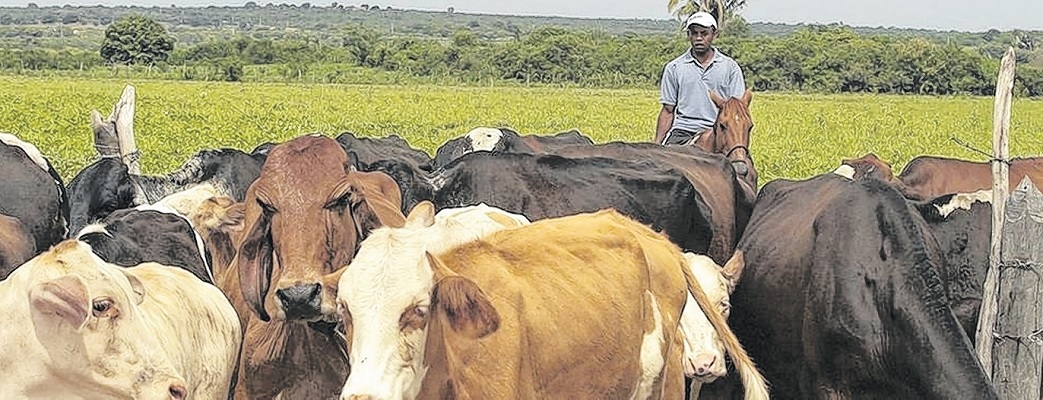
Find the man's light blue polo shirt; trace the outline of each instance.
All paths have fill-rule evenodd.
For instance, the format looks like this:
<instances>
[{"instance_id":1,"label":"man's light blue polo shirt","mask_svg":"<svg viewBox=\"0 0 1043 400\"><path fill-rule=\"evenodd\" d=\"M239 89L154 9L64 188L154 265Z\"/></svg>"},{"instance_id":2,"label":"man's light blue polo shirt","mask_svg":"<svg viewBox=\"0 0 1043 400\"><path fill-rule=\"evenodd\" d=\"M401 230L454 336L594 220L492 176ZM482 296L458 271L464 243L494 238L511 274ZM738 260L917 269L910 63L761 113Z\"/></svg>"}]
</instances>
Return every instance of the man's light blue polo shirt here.
<instances>
[{"instance_id":1,"label":"man's light blue polo shirt","mask_svg":"<svg viewBox=\"0 0 1043 400\"><path fill-rule=\"evenodd\" d=\"M661 82L660 104L675 106L675 115L671 130L676 129L697 133L712 128L717 116L718 110L709 97L708 90L713 89L721 98L741 97L746 89L741 69L734 60L714 47L714 56L708 67L704 70L691 53L691 48L665 66ZM667 135L673 135L673 131Z\"/></svg>"}]
</instances>

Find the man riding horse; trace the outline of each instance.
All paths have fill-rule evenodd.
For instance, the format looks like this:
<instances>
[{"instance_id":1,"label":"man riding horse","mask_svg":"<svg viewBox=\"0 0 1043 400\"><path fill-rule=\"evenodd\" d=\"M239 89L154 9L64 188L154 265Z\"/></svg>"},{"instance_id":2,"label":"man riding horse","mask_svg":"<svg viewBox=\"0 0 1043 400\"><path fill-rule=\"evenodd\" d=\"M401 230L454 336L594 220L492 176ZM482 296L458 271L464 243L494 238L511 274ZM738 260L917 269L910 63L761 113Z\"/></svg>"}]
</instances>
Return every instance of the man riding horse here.
<instances>
[{"instance_id":1,"label":"man riding horse","mask_svg":"<svg viewBox=\"0 0 1043 400\"><path fill-rule=\"evenodd\" d=\"M661 80L660 102L662 106L658 119L655 141L663 145L689 143L713 127L718 115L718 107L709 95L711 90L726 99L743 97L746 88L742 70L734 60L712 45L718 33L718 21L708 12L696 12L685 21L685 28L692 47L665 66Z\"/></svg>"},{"instance_id":2,"label":"man riding horse","mask_svg":"<svg viewBox=\"0 0 1043 400\"><path fill-rule=\"evenodd\" d=\"M687 19L684 26L692 46L687 51L666 65L662 76L660 102L662 106L657 122L655 142L664 145L692 145L707 152L722 154L732 162L737 171L747 182L756 188L757 180L749 150L749 135L753 125L748 109L753 94L746 89L742 70L734 60L712 45L718 33L718 22L714 16L706 12L696 12Z\"/></svg>"}]
</instances>

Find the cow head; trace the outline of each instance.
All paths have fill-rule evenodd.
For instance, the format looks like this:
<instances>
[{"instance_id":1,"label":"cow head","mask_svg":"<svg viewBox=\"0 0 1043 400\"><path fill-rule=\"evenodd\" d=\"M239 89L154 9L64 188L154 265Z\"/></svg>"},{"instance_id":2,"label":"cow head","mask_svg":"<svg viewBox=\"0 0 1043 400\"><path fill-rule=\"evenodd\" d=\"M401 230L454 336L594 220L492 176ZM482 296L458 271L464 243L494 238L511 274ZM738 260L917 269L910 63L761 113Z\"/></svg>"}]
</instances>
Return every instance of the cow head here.
<instances>
[{"instance_id":1,"label":"cow head","mask_svg":"<svg viewBox=\"0 0 1043 400\"><path fill-rule=\"evenodd\" d=\"M341 278L338 296L338 308L342 314L352 371L343 389L341 398L407 399L416 398L427 369L425 359L428 325L436 307L465 307L459 303L471 300L466 297L458 297L460 288L479 289L472 283L468 286L464 279L440 272L425 254L443 251L457 244L482 237L492 232L529 223L524 217L483 205L444 210L436 216L431 202L422 202L410 212L404 227L377 229L362 243L358 255ZM492 324L473 331L482 334L495 330L496 313L487 299L476 300L473 308L486 317L481 321Z\"/></svg>"},{"instance_id":2,"label":"cow head","mask_svg":"<svg viewBox=\"0 0 1043 400\"><path fill-rule=\"evenodd\" d=\"M869 153L857 159L842 159L842 167L847 166L852 169L846 171L836 170L841 172L845 172L845 176L850 175L849 178L854 180L875 179L890 183L895 181L891 166L877 157L874 153Z\"/></svg>"},{"instance_id":3,"label":"cow head","mask_svg":"<svg viewBox=\"0 0 1043 400\"><path fill-rule=\"evenodd\" d=\"M128 167L116 158L102 158L83 169L69 184L67 192L69 197L70 207L70 233L76 233L90 223L101 220L116 210L128 208L144 203L137 189L130 176Z\"/></svg>"},{"instance_id":4,"label":"cow head","mask_svg":"<svg viewBox=\"0 0 1043 400\"><path fill-rule=\"evenodd\" d=\"M343 267L351 261L359 242L372 229L384 225L401 226L404 219L400 211L401 195L396 182L381 172L357 172L355 160L331 139L310 134L273 147L259 177L248 189L244 202L244 230L233 262L245 300L261 320L268 321L272 315L281 320L304 320L313 321L336 316L335 304L336 284Z\"/></svg>"},{"instance_id":5,"label":"cow head","mask_svg":"<svg viewBox=\"0 0 1043 400\"><path fill-rule=\"evenodd\" d=\"M105 262L95 255L87 244L74 240L66 240L26 264L9 277L11 284L26 287L31 331L42 347L39 351L50 353L50 357L29 357L19 361L28 371L47 371L48 376L35 375L27 378L26 385L57 385L54 392L77 393L89 398L184 399L188 392L182 377L175 371L165 353L157 350L165 347L149 333L153 328L137 306L144 300L145 290L140 280L120 267ZM32 367L31 363L44 363L41 369ZM42 382L28 382L41 378Z\"/></svg>"},{"instance_id":6,"label":"cow head","mask_svg":"<svg viewBox=\"0 0 1043 400\"><path fill-rule=\"evenodd\" d=\"M188 213L188 217L197 231L211 255L211 267L216 281L222 282L224 273L230 265L234 257L236 249L235 244L240 242L242 237L245 205L227 196L214 196L204 201L194 210Z\"/></svg>"},{"instance_id":7,"label":"cow head","mask_svg":"<svg viewBox=\"0 0 1043 400\"><path fill-rule=\"evenodd\" d=\"M717 378L725 375L727 371L724 358L725 350L724 345L708 319L689 293L689 299L686 303L681 316L681 328L685 352L684 372L686 376L694 378L704 383L713 381ZM694 275L710 301L719 307L719 311L726 319L730 313L730 297L745 265L742 251L736 251L735 255L728 261L723 269L707 256L690 253L683 253Z\"/></svg>"}]
</instances>

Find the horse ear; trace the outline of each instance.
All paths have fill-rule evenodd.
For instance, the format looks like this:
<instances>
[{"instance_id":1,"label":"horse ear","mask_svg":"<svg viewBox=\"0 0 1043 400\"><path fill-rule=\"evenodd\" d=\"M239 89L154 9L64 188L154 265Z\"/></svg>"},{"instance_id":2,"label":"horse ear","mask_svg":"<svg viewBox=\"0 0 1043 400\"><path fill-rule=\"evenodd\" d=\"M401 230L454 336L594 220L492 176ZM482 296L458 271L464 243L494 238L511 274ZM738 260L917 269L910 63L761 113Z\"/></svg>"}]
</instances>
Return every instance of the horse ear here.
<instances>
[{"instance_id":1,"label":"horse ear","mask_svg":"<svg viewBox=\"0 0 1043 400\"><path fill-rule=\"evenodd\" d=\"M752 99L752 90L748 88L749 89L746 89L741 99L741 100L748 108L751 103Z\"/></svg>"},{"instance_id":2,"label":"horse ear","mask_svg":"<svg viewBox=\"0 0 1043 400\"><path fill-rule=\"evenodd\" d=\"M725 103L725 99L724 99L718 95L715 91L711 90L708 93L711 100L716 106L719 109L723 108L723 107Z\"/></svg>"}]
</instances>

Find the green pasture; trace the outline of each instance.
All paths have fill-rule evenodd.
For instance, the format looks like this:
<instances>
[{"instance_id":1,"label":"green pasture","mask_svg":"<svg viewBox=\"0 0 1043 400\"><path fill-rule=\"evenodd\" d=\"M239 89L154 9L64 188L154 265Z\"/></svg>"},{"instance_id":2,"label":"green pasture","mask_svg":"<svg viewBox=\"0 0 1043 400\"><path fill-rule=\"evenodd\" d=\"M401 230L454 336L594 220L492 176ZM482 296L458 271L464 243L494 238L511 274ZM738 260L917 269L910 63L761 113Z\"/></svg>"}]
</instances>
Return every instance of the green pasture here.
<instances>
[{"instance_id":1,"label":"green pasture","mask_svg":"<svg viewBox=\"0 0 1043 400\"><path fill-rule=\"evenodd\" d=\"M248 84L1 77L0 82L0 131L7 131L35 144L50 158L66 182L94 158L89 112L96 108L107 116L125 84L132 83L137 89L135 131L144 173L163 173L176 168L193 153L204 148L231 147L247 150L264 141L279 141L317 131L333 137L346 130L364 136L401 135L417 148L433 153L438 145L477 126L510 126L522 133L551 133L576 128L598 141L646 141L652 138L658 108L656 90L492 87ZM776 178L804 178L834 169L842 159L874 152L897 170L916 155L931 154L978 160L986 158L952 142L954 137L991 152L992 97L930 97L867 95L818 95L755 93L751 109L755 125L751 146L762 184ZM1043 153L1043 100L1016 99L1013 108L1010 150L1015 157Z\"/></svg>"}]
</instances>

